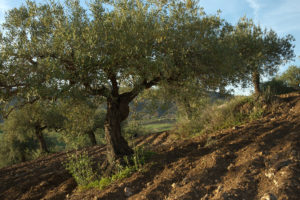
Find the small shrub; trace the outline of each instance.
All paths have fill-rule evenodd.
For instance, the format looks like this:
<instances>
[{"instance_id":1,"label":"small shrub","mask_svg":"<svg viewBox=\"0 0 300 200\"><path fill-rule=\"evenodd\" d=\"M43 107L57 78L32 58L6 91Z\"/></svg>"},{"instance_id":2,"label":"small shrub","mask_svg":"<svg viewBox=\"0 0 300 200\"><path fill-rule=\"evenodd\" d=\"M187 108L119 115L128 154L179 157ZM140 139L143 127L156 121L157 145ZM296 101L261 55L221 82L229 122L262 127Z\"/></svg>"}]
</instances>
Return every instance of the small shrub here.
<instances>
[{"instance_id":1,"label":"small shrub","mask_svg":"<svg viewBox=\"0 0 300 200\"><path fill-rule=\"evenodd\" d=\"M156 154L155 153L151 151L147 151L143 148L145 147L137 147L134 149L134 153L132 159L134 163L134 167L136 171L137 170L141 169L152 156Z\"/></svg>"},{"instance_id":2,"label":"small shrub","mask_svg":"<svg viewBox=\"0 0 300 200\"><path fill-rule=\"evenodd\" d=\"M66 168L72 175L75 179L78 184L82 189L95 188L103 189L108 186L112 183L116 181L121 180L129 176L136 171L140 170L144 166L151 156L156 153L150 151L146 151L143 147L138 147L134 149L134 155L130 158L124 156L125 165L116 165L117 172L110 177L103 177L99 178L94 172L92 168L93 163L91 159L88 157L87 152L80 153L76 153L69 156L67 160L64 164ZM130 160L132 160L134 164L131 164Z\"/></svg>"},{"instance_id":3,"label":"small shrub","mask_svg":"<svg viewBox=\"0 0 300 200\"><path fill-rule=\"evenodd\" d=\"M91 182L85 186L81 187L83 188L87 188L85 189L92 188L99 188L101 190L108 186L112 183L112 179L109 177L103 177L99 180L96 180Z\"/></svg>"},{"instance_id":4,"label":"small shrub","mask_svg":"<svg viewBox=\"0 0 300 200\"><path fill-rule=\"evenodd\" d=\"M260 85L261 90L263 94L266 93L276 95L283 94L295 91L293 88L288 86L285 81L274 78L270 81L265 82Z\"/></svg>"},{"instance_id":5,"label":"small shrub","mask_svg":"<svg viewBox=\"0 0 300 200\"><path fill-rule=\"evenodd\" d=\"M141 121L137 120L129 120L127 121L122 126L123 131L122 129L122 131L126 139L129 140L137 136L138 135L142 135L144 132L145 131L141 124Z\"/></svg>"},{"instance_id":6,"label":"small shrub","mask_svg":"<svg viewBox=\"0 0 300 200\"><path fill-rule=\"evenodd\" d=\"M208 133L217 130L239 125L246 121L253 120L260 118L264 113L263 104L258 101L253 97L235 97L228 100L225 100L212 103L207 103L207 105L202 107L201 112L198 112L198 116L195 115L192 119L180 120L177 124L175 132L182 137L190 137L197 134Z\"/></svg>"},{"instance_id":7,"label":"small shrub","mask_svg":"<svg viewBox=\"0 0 300 200\"><path fill-rule=\"evenodd\" d=\"M82 153L77 152L68 156L66 163L65 161L64 164L65 168L69 171L74 178L77 183L81 186L85 186L87 185L97 178L97 176L95 172L94 172L92 168L93 162L91 158L89 157L87 152L83 151Z\"/></svg>"}]
</instances>

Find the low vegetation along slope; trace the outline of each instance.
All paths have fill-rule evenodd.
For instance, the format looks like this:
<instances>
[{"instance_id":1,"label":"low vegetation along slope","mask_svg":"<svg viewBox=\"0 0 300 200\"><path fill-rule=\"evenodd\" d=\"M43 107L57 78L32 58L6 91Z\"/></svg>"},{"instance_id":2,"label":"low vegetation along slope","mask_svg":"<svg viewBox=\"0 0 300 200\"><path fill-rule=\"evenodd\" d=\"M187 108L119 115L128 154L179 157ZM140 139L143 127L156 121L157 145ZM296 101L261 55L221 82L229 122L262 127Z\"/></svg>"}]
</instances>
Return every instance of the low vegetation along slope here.
<instances>
[{"instance_id":1,"label":"low vegetation along slope","mask_svg":"<svg viewBox=\"0 0 300 200\"><path fill-rule=\"evenodd\" d=\"M114 183L101 191L97 189L80 190L71 176L60 163L66 159L66 153L58 153L36 160L0 169L0 199L115 199L148 199L159 200L168 199L172 200L179 199L201 199L205 200L222 199L246 199L276 199L299 200L300 194L300 94L293 93L282 97L275 111L271 112L261 119L239 126L213 133L184 140L177 140L167 132L153 134L136 139L137 145L149 145L152 151L157 152L143 170L136 172L129 177ZM88 153L100 162L105 158L105 147L98 146L87 149Z\"/></svg>"}]
</instances>

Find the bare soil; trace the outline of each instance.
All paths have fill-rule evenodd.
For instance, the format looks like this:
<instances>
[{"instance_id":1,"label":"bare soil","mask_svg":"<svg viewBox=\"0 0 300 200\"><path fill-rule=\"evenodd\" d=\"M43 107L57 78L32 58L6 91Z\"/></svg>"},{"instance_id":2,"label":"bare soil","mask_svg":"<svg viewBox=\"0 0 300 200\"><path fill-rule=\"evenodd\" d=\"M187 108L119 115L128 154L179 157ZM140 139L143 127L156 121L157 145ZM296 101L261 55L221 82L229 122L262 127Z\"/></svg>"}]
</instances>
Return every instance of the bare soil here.
<instances>
[{"instance_id":1,"label":"bare soil","mask_svg":"<svg viewBox=\"0 0 300 200\"><path fill-rule=\"evenodd\" d=\"M144 170L135 173L131 176L102 190L94 189L80 191L72 177L64 168L61 163L66 157L66 152L58 153L32 161L0 169L0 199L6 200L19 199L66 199L77 200L86 199L121 200L125 199L134 200L192 200L196 199L207 200L260 200L267 199L300 200L300 92L286 95L282 95L278 104L263 118L246 124L217 132L188 139L177 139L171 134L167 132L153 134L137 138L136 145L146 145L157 153L146 166ZM105 147L97 146L86 149L99 163L105 159ZM131 191L128 197L124 191L125 188Z\"/></svg>"}]
</instances>

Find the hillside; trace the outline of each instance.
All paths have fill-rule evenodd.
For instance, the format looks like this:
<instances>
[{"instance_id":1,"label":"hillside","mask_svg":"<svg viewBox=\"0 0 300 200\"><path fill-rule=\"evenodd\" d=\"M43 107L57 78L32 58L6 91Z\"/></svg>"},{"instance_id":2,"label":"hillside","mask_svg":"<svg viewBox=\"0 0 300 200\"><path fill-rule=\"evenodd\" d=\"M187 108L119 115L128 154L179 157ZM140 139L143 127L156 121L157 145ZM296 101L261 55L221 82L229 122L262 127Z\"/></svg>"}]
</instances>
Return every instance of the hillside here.
<instances>
[{"instance_id":1,"label":"hillside","mask_svg":"<svg viewBox=\"0 0 300 200\"><path fill-rule=\"evenodd\" d=\"M188 200L192 199L213 200L222 199L226 200L275 199L298 200L300 196L300 92L287 95L282 95L280 103L276 109L261 119L236 127L216 132L212 134L195 137L191 139L177 140L169 132L156 133L141 137L136 140L136 145L147 145L157 153L152 159L149 165L145 165L145 170L135 173L131 176L100 191L96 189L81 191L76 188L76 182L60 163L66 159L66 153L62 152L35 160L0 169L0 199L6 200L17 199L101 199L120 200L125 199L176 200ZM100 162L104 160L105 152L105 147L96 146L87 149L90 155ZM125 188L130 190L131 194L126 197L124 192Z\"/></svg>"}]
</instances>

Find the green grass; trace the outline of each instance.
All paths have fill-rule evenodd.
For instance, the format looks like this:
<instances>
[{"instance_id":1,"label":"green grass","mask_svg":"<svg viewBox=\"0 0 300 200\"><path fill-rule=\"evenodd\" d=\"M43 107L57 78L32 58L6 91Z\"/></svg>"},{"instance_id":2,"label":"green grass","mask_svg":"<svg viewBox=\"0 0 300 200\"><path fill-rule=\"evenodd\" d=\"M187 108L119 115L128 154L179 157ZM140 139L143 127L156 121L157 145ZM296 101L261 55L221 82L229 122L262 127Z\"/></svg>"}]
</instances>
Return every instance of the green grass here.
<instances>
[{"instance_id":1,"label":"green grass","mask_svg":"<svg viewBox=\"0 0 300 200\"><path fill-rule=\"evenodd\" d=\"M140 126L144 133L145 134L153 133L158 132L166 131L172 129L176 121L175 119L161 118L155 118L153 119L146 120L142 120L138 123L140 123Z\"/></svg>"},{"instance_id":2,"label":"green grass","mask_svg":"<svg viewBox=\"0 0 300 200\"><path fill-rule=\"evenodd\" d=\"M150 133L159 132L166 131L172 129L173 125L173 123L155 123L151 124L143 125L144 131L145 129L145 134Z\"/></svg>"}]
</instances>

